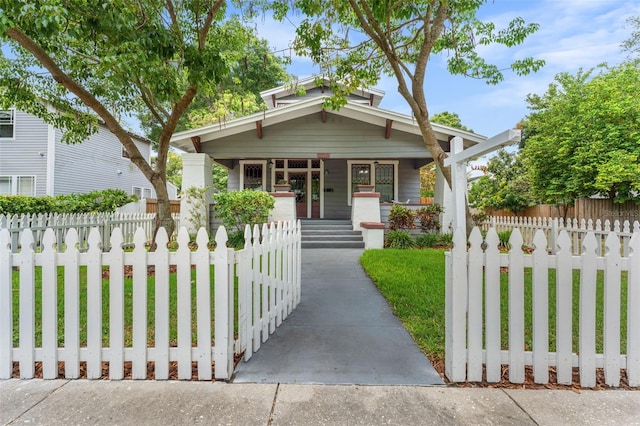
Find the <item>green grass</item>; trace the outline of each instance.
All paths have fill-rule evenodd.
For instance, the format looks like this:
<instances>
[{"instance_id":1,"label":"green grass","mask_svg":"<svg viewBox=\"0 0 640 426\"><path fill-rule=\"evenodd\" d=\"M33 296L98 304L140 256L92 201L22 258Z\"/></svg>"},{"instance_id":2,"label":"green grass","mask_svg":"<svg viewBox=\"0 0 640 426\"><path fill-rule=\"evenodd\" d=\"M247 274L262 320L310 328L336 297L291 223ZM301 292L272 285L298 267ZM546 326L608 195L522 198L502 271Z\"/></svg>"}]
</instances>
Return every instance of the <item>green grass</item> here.
<instances>
[{"instance_id":1,"label":"green grass","mask_svg":"<svg viewBox=\"0 0 640 426\"><path fill-rule=\"evenodd\" d=\"M427 249L419 250L386 249L365 251L361 259L361 264L391 305L395 313L409 331L420 348L429 357L444 359L445 325L445 296L444 251ZM530 350L532 339L532 318L531 269L526 269L525 277L525 349ZM508 349L508 274L501 272L501 338L503 349ZM599 271L597 285L596 326L596 350L601 354L603 347L603 274ZM555 351L555 271L549 270L549 335L550 351ZM578 352L579 283L580 279L579 271L574 271L573 278L573 351ZM626 273L623 272L621 290L621 353L626 353L626 329L627 285Z\"/></svg>"},{"instance_id":2,"label":"green grass","mask_svg":"<svg viewBox=\"0 0 640 426\"><path fill-rule=\"evenodd\" d=\"M124 300L125 304L124 313L124 334L125 346L131 346L132 342L133 314L133 280L129 278L124 278ZM171 273L169 287L169 337L171 346L177 346L177 281L175 273ZM148 276L147 283L147 344L153 346L155 338L155 276ZM40 266L35 269L35 312L36 348L42 345L42 275ZM87 310L87 278L86 267L82 266L80 270L80 346L86 346L87 336L86 324ZM57 272L58 289L57 294L58 301L57 306L58 346L64 346L64 267L60 266ZM19 347L19 272L14 271L12 278L13 292L12 306L13 310L13 343L14 347ZM103 346L109 347L109 279L102 279L102 336ZM192 342L196 342L196 304L195 271L191 270L191 279ZM213 283L214 269L212 264L211 269L211 325L213 333L214 321L214 287ZM237 304L237 285L236 287L235 303Z\"/></svg>"}]
</instances>

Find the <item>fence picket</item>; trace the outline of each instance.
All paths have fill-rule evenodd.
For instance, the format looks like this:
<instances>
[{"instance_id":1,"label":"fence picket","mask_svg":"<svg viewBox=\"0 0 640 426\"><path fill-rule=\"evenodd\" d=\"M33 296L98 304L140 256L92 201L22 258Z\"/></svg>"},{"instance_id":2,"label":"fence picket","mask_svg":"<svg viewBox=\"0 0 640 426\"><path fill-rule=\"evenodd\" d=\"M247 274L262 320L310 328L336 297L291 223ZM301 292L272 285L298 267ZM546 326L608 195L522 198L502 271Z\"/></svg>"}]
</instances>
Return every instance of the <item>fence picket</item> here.
<instances>
[{"instance_id":1,"label":"fence picket","mask_svg":"<svg viewBox=\"0 0 640 426\"><path fill-rule=\"evenodd\" d=\"M161 227L158 232L156 238L157 248L153 255L153 263L155 270L155 360L155 376L156 380L166 380L169 376L169 266L169 251L167 246L169 239L165 228Z\"/></svg>"},{"instance_id":2,"label":"fence picket","mask_svg":"<svg viewBox=\"0 0 640 426\"><path fill-rule=\"evenodd\" d=\"M230 285L229 280L229 273L228 262L229 250L226 246L227 236L225 228L220 227L216 233L215 240L217 245L214 254L217 266L215 269L215 321L215 376L219 379L228 379L232 373L233 359L229 360L229 354L233 353L232 349L233 339L233 321L229 321L229 318L233 318L233 277Z\"/></svg>"},{"instance_id":3,"label":"fence picket","mask_svg":"<svg viewBox=\"0 0 640 426\"><path fill-rule=\"evenodd\" d=\"M210 253L207 246L208 242L208 236L204 228L200 228L197 233L196 240L198 247L196 251L193 255L196 266L196 297L197 301L196 312L197 318L198 380L211 380L212 376L212 349L211 326L211 286ZM221 265L216 251L214 255L216 262L215 273L216 280L219 269L226 269L226 265ZM226 251L226 238L220 243L216 233L216 250L222 250L221 244ZM218 305L217 292L216 294L216 306ZM216 333L216 348L218 335ZM218 285L214 285L217 290Z\"/></svg>"},{"instance_id":4,"label":"fence picket","mask_svg":"<svg viewBox=\"0 0 640 426\"><path fill-rule=\"evenodd\" d=\"M11 235L7 229L0 229L0 379L8 379L12 377L13 363L12 349L13 347L13 312L12 301L13 297L12 280L13 265L12 260L11 239ZM5 216L0 216L0 224L4 224L7 219Z\"/></svg>"},{"instance_id":5,"label":"fence picket","mask_svg":"<svg viewBox=\"0 0 640 426\"><path fill-rule=\"evenodd\" d=\"M570 385L572 382L572 343L573 335L572 330L573 283L571 246L572 242L567 231L562 229L557 239L556 272L556 363L557 381L559 384Z\"/></svg>"},{"instance_id":6,"label":"fence picket","mask_svg":"<svg viewBox=\"0 0 640 426\"><path fill-rule=\"evenodd\" d=\"M252 236L251 232L251 228L247 223L244 233L244 248L238 254L238 268L237 272L238 278L238 334L240 345L239 352L245 352L245 360L248 360L251 352L251 345L250 341L252 334L249 317L251 316L252 310L250 280L251 271L248 264L248 260L252 257L250 252L252 247L251 240Z\"/></svg>"},{"instance_id":7,"label":"fence picket","mask_svg":"<svg viewBox=\"0 0 640 426\"><path fill-rule=\"evenodd\" d=\"M134 248L131 257L133 285L132 297L133 315L132 340L133 344L132 357L132 379L145 379L147 375L147 322L148 318L147 275L148 265L147 252L144 245L146 239L142 228L138 228L134 235Z\"/></svg>"},{"instance_id":8,"label":"fence picket","mask_svg":"<svg viewBox=\"0 0 640 426\"><path fill-rule=\"evenodd\" d=\"M109 365L109 376L111 380L122 380L124 376L124 252L122 247L123 241L121 230L117 227L111 235L110 243L109 282L109 328L110 332Z\"/></svg>"},{"instance_id":9,"label":"fence picket","mask_svg":"<svg viewBox=\"0 0 640 426\"><path fill-rule=\"evenodd\" d=\"M487 381L492 382L499 382L501 378L501 326L500 295L501 291L500 284L500 255L498 247L499 241L498 235L494 227L488 231L485 241L487 246L485 250L485 306L486 316L485 322L486 344L486 371Z\"/></svg>"},{"instance_id":10,"label":"fence picket","mask_svg":"<svg viewBox=\"0 0 640 426\"><path fill-rule=\"evenodd\" d=\"M69 379L75 379L79 377L80 373L80 340L79 336L80 330L80 300L79 264L78 235L75 228L71 228L67 233L65 237L65 250L62 256L65 265L64 272L64 345L65 377Z\"/></svg>"},{"instance_id":11,"label":"fence picket","mask_svg":"<svg viewBox=\"0 0 640 426\"><path fill-rule=\"evenodd\" d=\"M262 335L261 342L265 343L268 338L271 319L270 301L271 283L271 274L272 268L271 264L272 256L271 252L272 240L272 228L267 228L265 224L262 235L264 246L261 260L262 264L261 267L262 311L261 317L262 331Z\"/></svg>"},{"instance_id":12,"label":"fence picket","mask_svg":"<svg viewBox=\"0 0 640 426\"><path fill-rule=\"evenodd\" d=\"M535 383L547 383L549 379L548 369L549 365L548 361L549 343L548 304L549 297L548 292L548 264L547 243L543 230L538 230L533 238L533 243L535 247L533 254L532 282L533 302L533 337L532 341L533 347L533 361L534 379Z\"/></svg>"},{"instance_id":13,"label":"fence picket","mask_svg":"<svg viewBox=\"0 0 640 426\"><path fill-rule=\"evenodd\" d=\"M87 240L88 245L87 256L87 352L87 379L99 379L102 375L102 325L103 319L102 314L102 250L100 238L100 232L94 226L89 233Z\"/></svg>"},{"instance_id":14,"label":"fence picket","mask_svg":"<svg viewBox=\"0 0 640 426\"><path fill-rule=\"evenodd\" d=\"M580 381L582 386L587 387L593 387L596 383L595 366L596 368L595 357L595 333L596 317L595 313L596 299L596 286L597 264L596 248L597 242L596 238L593 232L589 232L583 242L582 266L580 277L580 296L579 319L579 349Z\"/></svg>"},{"instance_id":15,"label":"fence picket","mask_svg":"<svg viewBox=\"0 0 640 426\"><path fill-rule=\"evenodd\" d=\"M445 327L446 331L445 350L445 368L447 377L452 381L459 382L466 380L466 336L467 332L465 322L467 302L467 276L466 269L467 265L466 238L464 228L454 229L453 242L453 247L446 266L446 289L445 293L446 305L446 316Z\"/></svg>"},{"instance_id":16,"label":"fence picket","mask_svg":"<svg viewBox=\"0 0 640 426\"><path fill-rule=\"evenodd\" d=\"M611 386L618 387L620 382L620 311L621 270L620 241L614 232L610 232L607 237L606 242L604 279L604 348L605 366L604 371L606 384Z\"/></svg>"},{"instance_id":17,"label":"fence picket","mask_svg":"<svg viewBox=\"0 0 640 426\"><path fill-rule=\"evenodd\" d=\"M482 355L483 316L482 307L483 281L482 276L483 263L482 260L482 237L479 229L476 226L471 233L469 240L471 246L468 253L469 258L468 263L468 311L467 315L468 325L467 324L468 352L467 380L472 381L481 381L483 364Z\"/></svg>"},{"instance_id":18,"label":"fence picket","mask_svg":"<svg viewBox=\"0 0 640 426\"><path fill-rule=\"evenodd\" d=\"M276 237L277 225L273 222L270 227L269 244L269 288L269 294L268 298L269 304L269 334L274 333L276 326L276 305L277 301L276 299L278 282L277 267L277 242ZM266 337L263 335L263 341L266 341Z\"/></svg>"},{"instance_id":19,"label":"fence picket","mask_svg":"<svg viewBox=\"0 0 640 426\"><path fill-rule=\"evenodd\" d=\"M522 237L520 231L516 228L512 232L509 242L511 248L509 252L509 364L509 380L513 383L524 383L524 354L525 350L524 345L524 256L522 250Z\"/></svg>"},{"instance_id":20,"label":"fence picket","mask_svg":"<svg viewBox=\"0 0 640 426\"><path fill-rule=\"evenodd\" d=\"M35 348L35 289L34 262L33 236L31 231L27 229L23 231L20 239L21 251L18 256L18 263L20 267L19 280L20 287L19 292L19 324L20 336L19 340L20 344L19 358L20 378L33 378L34 374Z\"/></svg>"},{"instance_id":21,"label":"fence picket","mask_svg":"<svg viewBox=\"0 0 640 426\"><path fill-rule=\"evenodd\" d=\"M191 257L189 247L189 236L186 228L179 228L177 236L178 248L176 252L176 260L177 268L176 272L177 286L177 350L178 378L181 380L189 380L192 376L191 351L192 353L192 331L191 324L192 320L191 303L192 292L191 279Z\"/></svg>"},{"instance_id":22,"label":"fence picket","mask_svg":"<svg viewBox=\"0 0 640 426\"><path fill-rule=\"evenodd\" d=\"M640 233L636 230L630 240L629 245L630 254L628 259L629 269L628 273L627 304L627 378L630 386L640 386L640 309L637 308L640 306Z\"/></svg>"},{"instance_id":23,"label":"fence picket","mask_svg":"<svg viewBox=\"0 0 640 426\"><path fill-rule=\"evenodd\" d=\"M263 276L262 269L265 264L265 258L260 241L267 233L266 224L263 224L261 234L259 230L257 223L253 229L253 247L252 268L253 276L252 281L253 303L252 329L253 337L253 352L259 350L261 342L260 336L261 332L263 315L261 315L261 289L263 285Z\"/></svg>"}]
</instances>

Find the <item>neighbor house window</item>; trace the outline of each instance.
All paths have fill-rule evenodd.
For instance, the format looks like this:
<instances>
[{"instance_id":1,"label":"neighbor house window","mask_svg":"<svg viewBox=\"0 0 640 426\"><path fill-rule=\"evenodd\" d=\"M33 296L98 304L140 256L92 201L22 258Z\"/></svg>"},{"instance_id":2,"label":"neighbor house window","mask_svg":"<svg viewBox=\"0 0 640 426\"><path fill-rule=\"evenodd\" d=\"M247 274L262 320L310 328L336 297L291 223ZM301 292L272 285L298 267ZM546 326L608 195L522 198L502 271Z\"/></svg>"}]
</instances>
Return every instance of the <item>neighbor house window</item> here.
<instances>
[{"instance_id":1,"label":"neighbor house window","mask_svg":"<svg viewBox=\"0 0 640 426\"><path fill-rule=\"evenodd\" d=\"M144 199L151 198L151 190L150 188L146 188L134 186L132 189L132 194L141 199L146 198Z\"/></svg>"},{"instance_id":2,"label":"neighbor house window","mask_svg":"<svg viewBox=\"0 0 640 426\"><path fill-rule=\"evenodd\" d=\"M240 189L247 189L264 190L266 187L266 161L240 161Z\"/></svg>"},{"instance_id":3,"label":"neighbor house window","mask_svg":"<svg viewBox=\"0 0 640 426\"><path fill-rule=\"evenodd\" d=\"M396 198L398 190L397 187L398 161L363 161L355 160L348 162L349 183L349 195L348 204L351 205L351 194L358 191L358 185L375 185L375 191L380 193L380 202L390 202Z\"/></svg>"},{"instance_id":4,"label":"neighbor house window","mask_svg":"<svg viewBox=\"0 0 640 426\"><path fill-rule=\"evenodd\" d=\"M35 176L0 176L0 195L16 195L35 196Z\"/></svg>"},{"instance_id":5,"label":"neighbor house window","mask_svg":"<svg viewBox=\"0 0 640 426\"><path fill-rule=\"evenodd\" d=\"M0 110L0 138L9 138L13 139L15 136L15 110Z\"/></svg>"}]
</instances>

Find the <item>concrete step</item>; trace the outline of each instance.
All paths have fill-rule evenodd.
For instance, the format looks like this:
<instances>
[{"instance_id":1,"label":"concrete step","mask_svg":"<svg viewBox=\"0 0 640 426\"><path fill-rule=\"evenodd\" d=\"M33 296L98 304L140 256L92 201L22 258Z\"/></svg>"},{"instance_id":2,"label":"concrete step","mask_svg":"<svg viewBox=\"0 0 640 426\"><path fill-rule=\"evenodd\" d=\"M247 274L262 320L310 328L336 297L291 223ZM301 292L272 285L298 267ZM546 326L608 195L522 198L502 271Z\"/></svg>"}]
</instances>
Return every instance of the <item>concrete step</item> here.
<instances>
[{"instance_id":1,"label":"concrete step","mask_svg":"<svg viewBox=\"0 0 640 426\"><path fill-rule=\"evenodd\" d=\"M301 241L301 248L306 249L311 249L309 248L318 249L323 248L327 249L350 248L364 248L364 241L326 241Z\"/></svg>"},{"instance_id":2,"label":"concrete step","mask_svg":"<svg viewBox=\"0 0 640 426\"><path fill-rule=\"evenodd\" d=\"M303 234L301 239L304 243L304 241L362 241L363 239L362 234L356 235L339 235L333 234L318 236L320 235L310 235L308 236Z\"/></svg>"},{"instance_id":3,"label":"concrete step","mask_svg":"<svg viewBox=\"0 0 640 426\"><path fill-rule=\"evenodd\" d=\"M355 231L350 229L346 230L323 229L319 229L309 230L303 228L300 233L304 236L311 236L315 235L319 236L332 235L341 235L358 236L362 235L362 231Z\"/></svg>"}]
</instances>

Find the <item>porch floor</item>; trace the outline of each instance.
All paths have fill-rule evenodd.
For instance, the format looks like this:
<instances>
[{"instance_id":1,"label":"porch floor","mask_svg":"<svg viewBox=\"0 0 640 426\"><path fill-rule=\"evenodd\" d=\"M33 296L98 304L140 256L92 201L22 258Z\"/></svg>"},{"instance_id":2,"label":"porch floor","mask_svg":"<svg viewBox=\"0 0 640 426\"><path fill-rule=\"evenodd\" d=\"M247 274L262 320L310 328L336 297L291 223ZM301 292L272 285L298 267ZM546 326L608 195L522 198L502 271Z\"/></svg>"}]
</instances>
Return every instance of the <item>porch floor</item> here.
<instances>
[{"instance_id":1,"label":"porch floor","mask_svg":"<svg viewBox=\"0 0 640 426\"><path fill-rule=\"evenodd\" d=\"M300 304L250 360L239 364L234 382L239 383L361 384L366 385L439 385L444 384L438 374L393 313L389 305L363 270L358 261L362 249L302 249L302 291Z\"/></svg>"}]
</instances>

